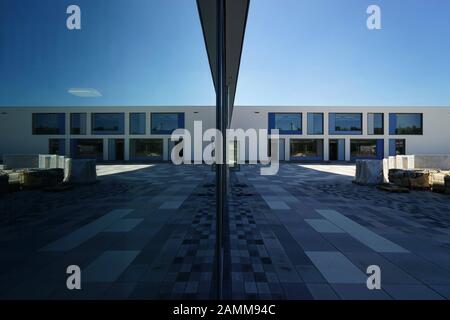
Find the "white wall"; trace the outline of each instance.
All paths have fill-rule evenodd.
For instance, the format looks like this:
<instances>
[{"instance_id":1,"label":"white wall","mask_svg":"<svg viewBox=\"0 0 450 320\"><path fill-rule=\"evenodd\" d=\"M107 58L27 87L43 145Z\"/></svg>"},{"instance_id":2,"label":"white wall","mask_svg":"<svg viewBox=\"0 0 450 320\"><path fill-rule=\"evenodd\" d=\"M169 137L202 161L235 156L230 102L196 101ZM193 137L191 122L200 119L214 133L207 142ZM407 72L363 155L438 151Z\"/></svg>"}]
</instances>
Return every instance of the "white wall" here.
<instances>
[{"instance_id":1,"label":"white wall","mask_svg":"<svg viewBox=\"0 0 450 320\"><path fill-rule=\"evenodd\" d=\"M428 107L420 108L398 107L302 107L242 107L236 106L233 112L232 127L245 129L268 129L268 112L303 112L303 135L284 135L286 143L285 156L289 160L289 140L293 138L324 139L324 158L328 161L328 147L329 139L346 139L346 160L350 160L350 139L385 139L385 157L389 152L389 139L406 139L407 154L450 154L450 107ZM166 135L150 135L150 112L184 112L186 128L193 134L194 119L203 121L203 130L215 127L215 107L82 107L58 108L54 107L18 108L10 108L0 107L0 159L3 154L25 154L48 153L48 139L53 138L66 138L66 153L70 152L70 138L91 139L104 139L104 154L108 155L107 144L107 138L125 138L125 160L129 155L129 139L136 138L164 138L164 159L168 160L168 141L170 137ZM90 131L90 113L101 112L125 112L125 135L70 135L70 114L78 112L88 112L87 123L88 134ZM346 112L363 113L363 135L328 135L328 112ZM40 113L53 112L66 112L66 136L32 135L32 114L36 112ZM389 136L389 113L423 113L423 135ZM370 112L384 113L385 119L384 125L385 129L385 135L367 135L367 114ZM324 135L307 135L307 112L324 112ZM146 135L129 135L129 113L146 112Z\"/></svg>"},{"instance_id":2,"label":"white wall","mask_svg":"<svg viewBox=\"0 0 450 320\"><path fill-rule=\"evenodd\" d=\"M104 139L104 159L107 160L108 150L108 139L125 139L125 159L129 160L129 139L164 139L164 160L168 160L168 142L171 136L165 135L150 135L150 113L169 112L173 113L182 112L185 114L185 126L192 134L194 131L194 120L201 120L203 123L203 129L206 130L215 126L215 108L211 107L68 107L60 108L56 107L16 108L8 108L0 107L0 160L3 154L34 154L39 153L44 154L48 153L48 142L50 138L62 139L66 139L66 156L70 154L70 139ZM70 135L70 113L87 113L87 133L91 133L91 113L115 113L120 112L125 113L125 135ZM60 113L66 113L66 135L32 135L32 113ZM146 112L146 135L129 135L129 113L141 113Z\"/></svg>"},{"instance_id":3,"label":"white wall","mask_svg":"<svg viewBox=\"0 0 450 320\"><path fill-rule=\"evenodd\" d=\"M286 142L286 159L289 159L290 149L290 139L324 139L324 159L329 160L328 147L330 139L345 139L346 156L346 160L350 160L350 139L385 139L384 148L385 156L389 156L389 139L406 139L406 154L450 154L450 107L425 107L421 108L399 107L285 107L281 107L267 106L263 107L253 106L235 107L232 122L232 127L246 129L252 128L257 129L268 128L268 116L269 112L288 113L294 112L303 113L303 135L282 135ZM363 113L363 135L328 135L328 112L357 113ZM389 135L389 113L423 113L423 135ZM324 113L324 135L307 135L307 112L320 112ZM384 113L384 135L367 135L367 113Z\"/></svg>"}]
</instances>

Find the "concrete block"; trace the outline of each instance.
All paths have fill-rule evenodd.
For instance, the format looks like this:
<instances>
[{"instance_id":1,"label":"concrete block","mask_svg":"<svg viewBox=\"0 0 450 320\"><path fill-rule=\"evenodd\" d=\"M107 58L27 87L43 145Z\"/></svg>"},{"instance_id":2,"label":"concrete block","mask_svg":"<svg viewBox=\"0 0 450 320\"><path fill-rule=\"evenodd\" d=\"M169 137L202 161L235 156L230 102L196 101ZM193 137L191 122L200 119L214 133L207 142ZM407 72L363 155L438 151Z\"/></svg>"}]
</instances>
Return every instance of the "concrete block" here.
<instances>
[{"instance_id":1,"label":"concrete block","mask_svg":"<svg viewBox=\"0 0 450 320\"><path fill-rule=\"evenodd\" d=\"M365 185L376 185L380 184L384 182L383 164L383 160L356 160L356 164L355 183Z\"/></svg>"},{"instance_id":2,"label":"concrete block","mask_svg":"<svg viewBox=\"0 0 450 320\"><path fill-rule=\"evenodd\" d=\"M82 160L66 159L65 164L64 173L65 179L64 177L64 182L72 183L77 184L84 184L95 183L97 178L96 171L96 160L90 159Z\"/></svg>"},{"instance_id":3,"label":"concrete block","mask_svg":"<svg viewBox=\"0 0 450 320\"><path fill-rule=\"evenodd\" d=\"M388 159L388 163L389 169L397 169L396 164L396 157L394 156L389 156Z\"/></svg>"},{"instance_id":4,"label":"concrete block","mask_svg":"<svg viewBox=\"0 0 450 320\"><path fill-rule=\"evenodd\" d=\"M395 169L400 169L407 170L414 169L414 156L404 155L400 155L395 157L396 161L396 165Z\"/></svg>"},{"instance_id":5,"label":"concrete block","mask_svg":"<svg viewBox=\"0 0 450 320\"><path fill-rule=\"evenodd\" d=\"M389 167L390 162L389 159L383 159L383 182L386 183L389 181L389 178L388 178L390 166Z\"/></svg>"},{"instance_id":6,"label":"concrete block","mask_svg":"<svg viewBox=\"0 0 450 320\"><path fill-rule=\"evenodd\" d=\"M3 164L4 170L22 169L29 168L38 168L39 166L39 156L37 155L3 155Z\"/></svg>"},{"instance_id":7,"label":"concrete block","mask_svg":"<svg viewBox=\"0 0 450 320\"><path fill-rule=\"evenodd\" d=\"M49 169L50 167L50 155L38 155L39 159L39 164L38 168L41 169Z\"/></svg>"}]
</instances>

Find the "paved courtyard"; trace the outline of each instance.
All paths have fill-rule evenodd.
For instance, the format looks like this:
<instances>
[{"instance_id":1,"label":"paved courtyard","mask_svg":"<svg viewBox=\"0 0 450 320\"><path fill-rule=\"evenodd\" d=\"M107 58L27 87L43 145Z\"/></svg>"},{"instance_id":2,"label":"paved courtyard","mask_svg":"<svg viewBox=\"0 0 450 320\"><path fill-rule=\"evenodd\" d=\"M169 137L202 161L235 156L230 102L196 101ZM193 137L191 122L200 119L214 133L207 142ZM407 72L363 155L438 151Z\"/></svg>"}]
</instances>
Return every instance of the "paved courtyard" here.
<instances>
[{"instance_id":1,"label":"paved courtyard","mask_svg":"<svg viewBox=\"0 0 450 320\"><path fill-rule=\"evenodd\" d=\"M416 191L407 194L389 194L370 187L357 186L351 183L354 166L316 165L302 165L291 163L282 165L278 176L259 176L259 166L243 166L231 174L230 210L226 218L225 288L226 297L258 299L450 299L450 196ZM214 172L207 166L175 166L167 164L146 165L98 165L99 183L57 193L28 191L0 196L0 298L65 298L206 299L211 297L215 228L215 203ZM66 287L66 268L70 265L79 265L82 271L82 291L69 291ZM371 265L380 265L382 290L369 291L366 286L366 268Z\"/></svg>"}]
</instances>

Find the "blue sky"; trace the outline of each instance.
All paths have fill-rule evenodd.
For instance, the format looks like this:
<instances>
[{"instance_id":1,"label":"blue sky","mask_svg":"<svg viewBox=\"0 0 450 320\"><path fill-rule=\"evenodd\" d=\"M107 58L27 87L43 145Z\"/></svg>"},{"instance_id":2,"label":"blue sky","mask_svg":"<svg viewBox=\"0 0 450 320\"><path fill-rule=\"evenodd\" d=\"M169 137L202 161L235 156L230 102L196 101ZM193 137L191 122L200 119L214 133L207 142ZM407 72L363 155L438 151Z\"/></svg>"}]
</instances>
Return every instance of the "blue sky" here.
<instances>
[{"instance_id":1,"label":"blue sky","mask_svg":"<svg viewBox=\"0 0 450 320\"><path fill-rule=\"evenodd\" d=\"M236 99L236 105L354 105L358 106L387 105L450 105L450 0L252 0L250 9ZM0 5L0 106L68 105L213 105L214 92L195 1L190 0L1 0ZM70 31L66 29L66 7L71 4L78 4L82 11L82 31ZM366 8L371 4L378 4L382 11L382 30L371 31L366 28ZM93 88L101 92L101 97L78 97L67 92L72 88Z\"/></svg>"}]
</instances>

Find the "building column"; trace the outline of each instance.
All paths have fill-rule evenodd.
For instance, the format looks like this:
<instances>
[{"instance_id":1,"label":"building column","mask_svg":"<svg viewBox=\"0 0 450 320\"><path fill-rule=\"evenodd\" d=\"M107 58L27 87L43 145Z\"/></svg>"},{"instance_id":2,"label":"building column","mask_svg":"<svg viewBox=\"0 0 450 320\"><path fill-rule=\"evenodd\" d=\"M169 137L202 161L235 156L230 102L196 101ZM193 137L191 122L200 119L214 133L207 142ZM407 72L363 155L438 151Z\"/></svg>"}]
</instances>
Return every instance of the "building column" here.
<instances>
[{"instance_id":1,"label":"building column","mask_svg":"<svg viewBox=\"0 0 450 320\"><path fill-rule=\"evenodd\" d=\"M324 161L329 161L329 138L327 137L326 136L323 140L323 155Z\"/></svg>"},{"instance_id":2,"label":"building column","mask_svg":"<svg viewBox=\"0 0 450 320\"><path fill-rule=\"evenodd\" d=\"M130 161L130 139L129 137L125 137L124 142L124 160L126 161Z\"/></svg>"},{"instance_id":3,"label":"building column","mask_svg":"<svg viewBox=\"0 0 450 320\"><path fill-rule=\"evenodd\" d=\"M130 159L130 125L129 127L130 121L129 122L130 117L130 113L126 111L125 116L125 122L124 131L125 129L124 136L124 159L125 161L129 161ZM147 128L145 128L146 130L147 132ZM145 122L147 125L146 121Z\"/></svg>"},{"instance_id":4,"label":"building column","mask_svg":"<svg viewBox=\"0 0 450 320\"><path fill-rule=\"evenodd\" d=\"M324 112L323 115L323 132L325 136L328 136L329 134L329 114L328 112Z\"/></svg>"},{"instance_id":5,"label":"building column","mask_svg":"<svg viewBox=\"0 0 450 320\"><path fill-rule=\"evenodd\" d=\"M290 141L290 137L286 137L284 140L285 145L284 148L285 154L285 158L284 156L285 161L289 161L291 160L290 157L290 148L291 146Z\"/></svg>"},{"instance_id":6,"label":"building column","mask_svg":"<svg viewBox=\"0 0 450 320\"><path fill-rule=\"evenodd\" d=\"M307 136L308 132L308 116L308 112L303 112L302 115L302 134L303 136Z\"/></svg>"},{"instance_id":7,"label":"building column","mask_svg":"<svg viewBox=\"0 0 450 320\"><path fill-rule=\"evenodd\" d=\"M169 154L169 142L170 138L163 138L163 159L164 161L168 161L169 159L168 152Z\"/></svg>"},{"instance_id":8,"label":"building column","mask_svg":"<svg viewBox=\"0 0 450 320\"><path fill-rule=\"evenodd\" d=\"M345 161L351 161L351 138L345 138Z\"/></svg>"},{"instance_id":9,"label":"building column","mask_svg":"<svg viewBox=\"0 0 450 320\"><path fill-rule=\"evenodd\" d=\"M109 155L109 140L108 138L104 138L103 141L103 159L104 161L108 161Z\"/></svg>"},{"instance_id":10,"label":"building column","mask_svg":"<svg viewBox=\"0 0 450 320\"><path fill-rule=\"evenodd\" d=\"M65 128L66 132L65 137L65 155L66 157L70 157L71 156L70 153L71 152L70 147L71 146L70 139L71 134L70 129L70 112L66 112L66 119Z\"/></svg>"},{"instance_id":11,"label":"building column","mask_svg":"<svg viewBox=\"0 0 450 320\"><path fill-rule=\"evenodd\" d=\"M368 114L367 112L363 112L362 115L362 132L363 136L367 136L368 134Z\"/></svg>"},{"instance_id":12,"label":"building column","mask_svg":"<svg viewBox=\"0 0 450 320\"><path fill-rule=\"evenodd\" d=\"M386 112L384 114L384 154L385 158L388 158L389 156L389 150L390 144L389 140L390 136L388 135L390 134L389 129L389 114L390 113Z\"/></svg>"}]
</instances>

